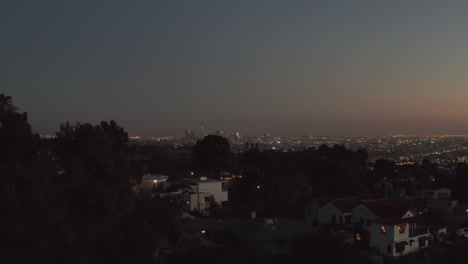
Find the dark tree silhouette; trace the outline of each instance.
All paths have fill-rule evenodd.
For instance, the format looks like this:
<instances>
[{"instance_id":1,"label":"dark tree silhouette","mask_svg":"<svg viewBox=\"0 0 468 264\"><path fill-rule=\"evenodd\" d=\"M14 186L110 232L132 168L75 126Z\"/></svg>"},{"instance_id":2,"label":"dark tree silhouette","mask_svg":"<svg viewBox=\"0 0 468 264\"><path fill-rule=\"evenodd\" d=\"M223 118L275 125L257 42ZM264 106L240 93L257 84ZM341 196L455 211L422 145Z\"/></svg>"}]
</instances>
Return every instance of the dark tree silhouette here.
<instances>
[{"instance_id":1,"label":"dark tree silhouette","mask_svg":"<svg viewBox=\"0 0 468 264\"><path fill-rule=\"evenodd\" d=\"M197 141L192 154L194 164L198 171L202 173L207 173L210 177L214 177L218 176L222 169L228 168L230 157L230 145L227 139L223 137L219 136L212 135L208 135L202 140Z\"/></svg>"},{"instance_id":2,"label":"dark tree silhouette","mask_svg":"<svg viewBox=\"0 0 468 264\"><path fill-rule=\"evenodd\" d=\"M18 113L9 96L0 95L0 213L0 263L148 263L160 237L167 235L171 230L174 216L178 213L178 205L165 200L146 200L135 195L131 189L131 183L135 183L135 175L130 150L127 146L128 137L126 131L115 122L103 122L99 125L83 124L71 125L67 123L62 125L55 139L38 142L39 138L33 135L25 113Z\"/></svg>"},{"instance_id":3,"label":"dark tree silhouette","mask_svg":"<svg viewBox=\"0 0 468 264\"><path fill-rule=\"evenodd\" d=\"M33 135L32 131L27 119L27 113L17 113L18 107L14 106L11 97L0 94L0 160L6 162L15 166L28 164L30 165L35 155L35 146L38 140L38 136Z\"/></svg>"}]
</instances>

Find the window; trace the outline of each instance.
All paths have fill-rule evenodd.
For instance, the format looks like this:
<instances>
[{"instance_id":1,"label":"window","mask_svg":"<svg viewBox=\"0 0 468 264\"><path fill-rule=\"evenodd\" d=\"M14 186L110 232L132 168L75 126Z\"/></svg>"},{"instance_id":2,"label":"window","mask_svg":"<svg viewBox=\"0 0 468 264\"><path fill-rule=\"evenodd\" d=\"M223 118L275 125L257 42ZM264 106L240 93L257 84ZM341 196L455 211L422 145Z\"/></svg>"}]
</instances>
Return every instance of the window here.
<instances>
[{"instance_id":1,"label":"window","mask_svg":"<svg viewBox=\"0 0 468 264\"><path fill-rule=\"evenodd\" d=\"M371 222L371 221L368 217L367 222L367 226L370 226Z\"/></svg>"},{"instance_id":2,"label":"window","mask_svg":"<svg viewBox=\"0 0 468 264\"><path fill-rule=\"evenodd\" d=\"M360 233L356 233L356 239L357 241L361 241L362 239L362 238Z\"/></svg>"},{"instance_id":3,"label":"window","mask_svg":"<svg viewBox=\"0 0 468 264\"><path fill-rule=\"evenodd\" d=\"M398 225L398 234L402 234L405 233L405 229L406 225Z\"/></svg>"},{"instance_id":4,"label":"window","mask_svg":"<svg viewBox=\"0 0 468 264\"><path fill-rule=\"evenodd\" d=\"M360 220L360 224L363 225L364 223L364 218L361 217Z\"/></svg>"},{"instance_id":5,"label":"window","mask_svg":"<svg viewBox=\"0 0 468 264\"><path fill-rule=\"evenodd\" d=\"M417 240L419 240L419 248L422 248L426 246L426 243L427 237L421 237Z\"/></svg>"},{"instance_id":6,"label":"window","mask_svg":"<svg viewBox=\"0 0 468 264\"><path fill-rule=\"evenodd\" d=\"M386 233L386 227L383 225L380 227L381 231L382 234Z\"/></svg>"},{"instance_id":7,"label":"window","mask_svg":"<svg viewBox=\"0 0 468 264\"><path fill-rule=\"evenodd\" d=\"M392 250L392 246L391 245L387 245L387 252L388 254L392 254L393 253Z\"/></svg>"},{"instance_id":8,"label":"window","mask_svg":"<svg viewBox=\"0 0 468 264\"><path fill-rule=\"evenodd\" d=\"M395 249L396 253L403 252L405 247L404 245L395 245Z\"/></svg>"}]
</instances>

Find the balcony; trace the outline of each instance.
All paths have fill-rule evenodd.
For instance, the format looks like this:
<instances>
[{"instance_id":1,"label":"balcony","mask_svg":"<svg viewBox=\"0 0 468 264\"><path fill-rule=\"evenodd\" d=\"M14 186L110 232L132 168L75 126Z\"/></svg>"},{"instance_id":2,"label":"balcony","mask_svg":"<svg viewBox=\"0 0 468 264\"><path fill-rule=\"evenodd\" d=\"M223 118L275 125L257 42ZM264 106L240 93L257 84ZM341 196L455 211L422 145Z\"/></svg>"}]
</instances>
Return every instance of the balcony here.
<instances>
[{"instance_id":1,"label":"balcony","mask_svg":"<svg viewBox=\"0 0 468 264\"><path fill-rule=\"evenodd\" d=\"M427 234L429 233L429 229L427 228L417 228L419 229L410 230L409 235L409 237L414 237Z\"/></svg>"}]
</instances>

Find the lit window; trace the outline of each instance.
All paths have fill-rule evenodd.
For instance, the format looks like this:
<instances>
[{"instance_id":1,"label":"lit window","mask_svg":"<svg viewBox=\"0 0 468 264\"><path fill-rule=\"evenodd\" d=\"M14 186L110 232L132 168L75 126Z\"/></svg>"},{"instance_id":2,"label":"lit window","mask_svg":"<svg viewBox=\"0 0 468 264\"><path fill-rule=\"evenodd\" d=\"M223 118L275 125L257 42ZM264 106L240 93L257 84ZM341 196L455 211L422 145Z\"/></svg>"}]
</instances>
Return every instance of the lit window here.
<instances>
[{"instance_id":1,"label":"lit window","mask_svg":"<svg viewBox=\"0 0 468 264\"><path fill-rule=\"evenodd\" d=\"M361 241L362 237L361 239L361 234L359 233L356 234L356 239L357 241Z\"/></svg>"},{"instance_id":2,"label":"lit window","mask_svg":"<svg viewBox=\"0 0 468 264\"><path fill-rule=\"evenodd\" d=\"M383 224L380 228L381 229L381 233L386 233L386 228Z\"/></svg>"},{"instance_id":3,"label":"lit window","mask_svg":"<svg viewBox=\"0 0 468 264\"><path fill-rule=\"evenodd\" d=\"M407 226L403 225L399 225L398 228L398 233L401 234L405 233L405 227Z\"/></svg>"}]
</instances>

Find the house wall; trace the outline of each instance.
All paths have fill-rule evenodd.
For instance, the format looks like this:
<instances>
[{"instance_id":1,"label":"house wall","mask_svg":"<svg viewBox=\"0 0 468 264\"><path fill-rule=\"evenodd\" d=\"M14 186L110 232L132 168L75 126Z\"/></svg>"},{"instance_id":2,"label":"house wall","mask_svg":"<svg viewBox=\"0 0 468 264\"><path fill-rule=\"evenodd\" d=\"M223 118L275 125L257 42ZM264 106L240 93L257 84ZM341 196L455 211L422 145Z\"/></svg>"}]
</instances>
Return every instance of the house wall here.
<instances>
[{"instance_id":1,"label":"house wall","mask_svg":"<svg viewBox=\"0 0 468 264\"><path fill-rule=\"evenodd\" d=\"M387 231L384 235L380 232L382 224L372 223L371 226L371 231L370 244L371 248L376 248L380 254L387 256L396 257L401 256L421 250L419 242L419 237L430 236L430 233L423 234L413 237L409 237L409 223L404 224L405 226L405 232L399 235L398 228L399 225L384 225ZM404 251L396 252L395 243L401 242L406 241L408 244L404 246ZM388 253L387 248L390 244L391 248L391 254ZM421 248L424 248L428 247L428 241L426 241L425 246Z\"/></svg>"},{"instance_id":2,"label":"house wall","mask_svg":"<svg viewBox=\"0 0 468 264\"><path fill-rule=\"evenodd\" d=\"M209 181L205 182L201 181L198 181L197 183L199 187L199 191L201 192L205 192L210 193L213 195L216 202L221 205L222 203L223 202L228 201L228 191L223 191L222 185L222 181Z\"/></svg>"},{"instance_id":3,"label":"house wall","mask_svg":"<svg viewBox=\"0 0 468 264\"><path fill-rule=\"evenodd\" d=\"M405 224L401 224L393 226L393 241L397 241L406 240L408 237L409 239L409 224L407 223ZM400 234L398 230L398 226L404 226L405 230L403 231L405 232Z\"/></svg>"},{"instance_id":4,"label":"house wall","mask_svg":"<svg viewBox=\"0 0 468 264\"><path fill-rule=\"evenodd\" d=\"M320 208L320 206L317 202L313 201L308 205L306 206L305 211L305 219L307 223L313 224L318 223L318 212Z\"/></svg>"},{"instance_id":5,"label":"house wall","mask_svg":"<svg viewBox=\"0 0 468 264\"><path fill-rule=\"evenodd\" d=\"M450 199L451 195L451 191L452 190L444 188L446 189L440 189L436 190L430 189L424 189L422 192L422 198L425 199L431 199L446 200Z\"/></svg>"},{"instance_id":6,"label":"house wall","mask_svg":"<svg viewBox=\"0 0 468 264\"><path fill-rule=\"evenodd\" d=\"M210 207L210 203L205 200L210 197L213 194L201 192L200 193L196 193L190 194L190 210L192 211L196 210L202 213L202 214L206 214Z\"/></svg>"},{"instance_id":7,"label":"house wall","mask_svg":"<svg viewBox=\"0 0 468 264\"><path fill-rule=\"evenodd\" d=\"M410 238L406 238L404 241L408 242L409 244L405 246L404 251L396 253L395 251L393 255L393 256L398 257L396 256L401 256L417 252L424 248L427 248L429 243L430 242L426 241L424 246L422 247L420 247L419 238L424 237L430 236L430 234L429 233L417 236L415 236ZM410 242L413 240L415 242ZM395 242L399 242L401 241L397 241Z\"/></svg>"},{"instance_id":8,"label":"house wall","mask_svg":"<svg viewBox=\"0 0 468 264\"><path fill-rule=\"evenodd\" d=\"M365 230L369 232L370 228L370 221L368 226L368 220L373 220L377 218L365 205L361 204L357 205L354 209L353 207L352 214L351 223L354 224L358 224L361 228L361 229ZM361 217L364 221L364 224L361 224Z\"/></svg>"},{"instance_id":9,"label":"house wall","mask_svg":"<svg viewBox=\"0 0 468 264\"><path fill-rule=\"evenodd\" d=\"M223 182L225 181L220 181L208 179L205 178L207 177L202 177L206 179L202 180L190 180L188 181L197 184L197 188L195 188L194 192L202 192L211 193L214 197L215 201L221 206L223 202L229 201L228 200L228 192L227 190L223 190Z\"/></svg>"},{"instance_id":10,"label":"house wall","mask_svg":"<svg viewBox=\"0 0 468 264\"><path fill-rule=\"evenodd\" d=\"M329 202L318 210L317 221L318 219L318 224L332 224L332 216L335 215L336 223L334 224L339 224L339 220L341 216L342 217L344 218L344 214L339 210L330 202Z\"/></svg>"},{"instance_id":11,"label":"house wall","mask_svg":"<svg viewBox=\"0 0 468 264\"><path fill-rule=\"evenodd\" d=\"M392 250L393 253L395 251L394 242L394 226L390 225L384 225L386 228L386 233L381 233L381 228L382 224L376 223L371 223L370 230L370 245L371 249L375 248L378 252L380 254L388 256L392 256L393 254L388 255L387 250L387 246L391 244Z\"/></svg>"}]
</instances>

